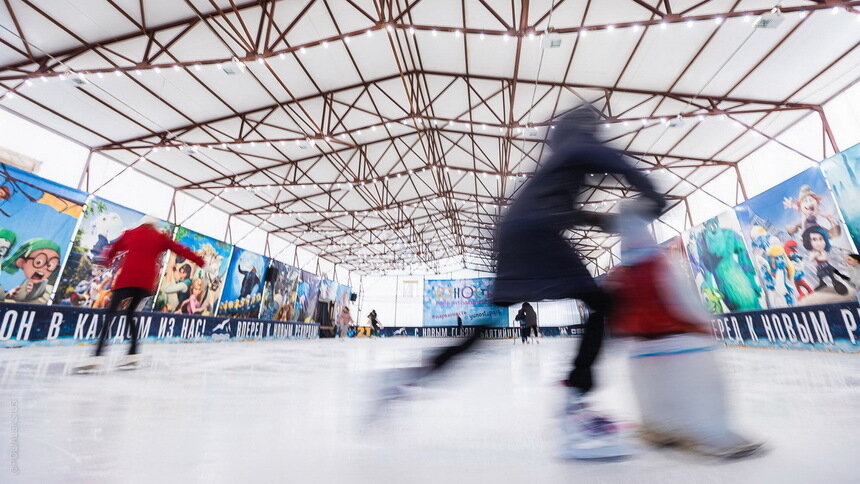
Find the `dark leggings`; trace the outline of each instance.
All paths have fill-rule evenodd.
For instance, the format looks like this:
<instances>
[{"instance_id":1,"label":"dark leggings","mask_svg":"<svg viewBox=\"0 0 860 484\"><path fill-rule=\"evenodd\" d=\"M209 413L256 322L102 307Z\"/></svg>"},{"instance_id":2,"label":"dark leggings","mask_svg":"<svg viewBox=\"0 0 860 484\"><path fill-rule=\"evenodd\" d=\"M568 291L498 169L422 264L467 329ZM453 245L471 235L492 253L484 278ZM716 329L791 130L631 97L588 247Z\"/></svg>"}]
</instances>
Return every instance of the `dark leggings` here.
<instances>
[{"instance_id":1,"label":"dark leggings","mask_svg":"<svg viewBox=\"0 0 860 484\"><path fill-rule=\"evenodd\" d=\"M573 362L573 366L567 381L568 386L578 389L584 393L590 391L593 386L592 366L599 353L604 335L604 319L611 306L611 298L607 293L595 286L591 291L578 298L589 306L591 313L586 321L578 352Z\"/></svg>"},{"instance_id":2,"label":"dark leggings","mask_svg":"<svg viewBox=\"0 0 860 484\"><path fill-rule=\"evenodd\" d=\"M131 343L129 351L129 355L137 354L138 334L138 326L134 318L136 310L141 301L150 295L146 289L131 287L114 290L111 295L111 301L106 315L101 328L97 347L95 352L95 356L101 356L109 333L111 320L116 316L124 313L126 320L126 332L130 333Z\"/></svg>"},{"instance_id":3,"label":"dark leggings","mask_svg":"<svg viewBox=\"0 0 860 484\"><path fill-rule=\"evenodd\" d=\"M535 337L539 337L539 333L538 326L529 326L530 330L533 332Z\"/></svg>"},{"instance_id":4,"label":"dark leggings","mask_svg":"<svg viewBox=\"0 0 860 484\"><path fill-rule=\"evenodd\" d=\"M525 326L527 327L522 327L520 330L521 339L523 343L525 343L530 335L531 331L531 327Z\"/></svg>"},{"instance_id":5,"label":"dark leggings","mask_svg":"<svg viewBox=\"0 0 860 484\"><path fill-rule=\"evenodd\" d=\"M611 306L611 298L602 290L595 286L591 291L578 297L591 308L591 313L586 322L577 354L573 362L573 367L568 377L567 384L571 387L576 388L585 394L593 388L592 366L599 353L604 335L604 319ZM429 373L442 369L453 358L469 350L481 337L485 328L481 326L474 326L474 332L459 344L447 347L431 359ZM529 332L528 328L520 334L527 336Z\"/></svg>"}]
</instances>

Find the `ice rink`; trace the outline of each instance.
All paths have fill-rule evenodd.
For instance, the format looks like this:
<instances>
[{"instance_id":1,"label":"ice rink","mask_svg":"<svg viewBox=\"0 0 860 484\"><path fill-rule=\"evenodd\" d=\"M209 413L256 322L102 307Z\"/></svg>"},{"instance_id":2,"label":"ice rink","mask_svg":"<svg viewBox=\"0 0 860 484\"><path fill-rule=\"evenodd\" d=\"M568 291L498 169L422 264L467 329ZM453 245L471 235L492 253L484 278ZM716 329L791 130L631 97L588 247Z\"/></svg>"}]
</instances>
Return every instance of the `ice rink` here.
<instances>
[{"instance_id":1,"label":"ice rink","mask_svg":"<svg viewBox=\"0 0 860 484\"><path fill-rule=\"evenodd\" d=\"M576 340L544 339L540 345L514 345L509 341L487 342L471 359L463 360L443 380L419 392L412 400L394 403L381 419L369 424L366 417L373 387L383 369L414 365L445 340L395 339L333 341L329 340L194 344L145 344L145 364L139 371L69 376L69 367L91 351L89 347L0 349L0 387L2 391L0 482L67 483L219 483L248 482L321 483L655 483L676 482L827 483L858 482L856 467L860 427L860 355L753 349L720 350L739 428L768 442L770 452L761 457L726 464L677 452L644 449L633 459L610 463L568 462L554 457L560 441L557 418L564 389L555 384L566 371ZM617 345L609 345L599 367L602 384L596 394L600 407L633 427L635 418L623 350ZM111 358L121 355L119 348L113 348Z\"/></svg>"}]
</instances>

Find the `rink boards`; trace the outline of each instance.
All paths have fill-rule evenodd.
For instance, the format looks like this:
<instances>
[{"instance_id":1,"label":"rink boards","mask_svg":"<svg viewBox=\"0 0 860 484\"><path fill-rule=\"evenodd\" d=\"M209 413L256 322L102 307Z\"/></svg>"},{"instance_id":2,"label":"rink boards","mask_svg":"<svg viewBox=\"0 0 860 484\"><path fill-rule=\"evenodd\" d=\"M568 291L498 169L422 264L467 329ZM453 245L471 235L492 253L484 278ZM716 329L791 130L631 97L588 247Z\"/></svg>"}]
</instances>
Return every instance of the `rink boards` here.
<instances>
[{"instance_id":1,"label":"rink boards","mask_svg":"<svg viewBox=\"0 0 860 484\"><path fill-rule=\"evenodd\" d=\"M857 302L746 312L722 315L714 318L712 322L716 338L727 345L736 346L777 347L852 352L860 352L860 307Z\"/></svg>"},{"instance_id":2,"label":"rink boards","mask_svg":"<svg viewBox=\"0 0 860 484\"><path fill-rule=\"evenodd\" d=\"M299 339L318 338L320 325L313 323L289 322L162 313L142 312L136 318L139 323L139 334L144 341L157 342L205 342L226 340ZM93 343L96 339L101 326L106 319L104 310L63 306L12 304L0 304L0 346L10 347L34 345L52 345ZM125 316L118 316L110 319L110 341L118 341L125 332Z\"/></svg>"},{"instance_id":3,"label":"rink boards","mask_svg":"<svg viewBox=\"0 0 860 484\"><path fill-rule=\"evenodd\" d=\"M445 326L440 327L385 327L378 333L382 337L412 337L435 338L448 338L465 337L471 335L473 329L469 327ZM582 334L584 325L571 325L559 327L540 327L539 331L542 336L557 337L578 336ZM509 339L520 338L520 329L516 327L485 328L483 339ZM370 328L366 328L368 333Z\"/></svg>"}]
</instances>

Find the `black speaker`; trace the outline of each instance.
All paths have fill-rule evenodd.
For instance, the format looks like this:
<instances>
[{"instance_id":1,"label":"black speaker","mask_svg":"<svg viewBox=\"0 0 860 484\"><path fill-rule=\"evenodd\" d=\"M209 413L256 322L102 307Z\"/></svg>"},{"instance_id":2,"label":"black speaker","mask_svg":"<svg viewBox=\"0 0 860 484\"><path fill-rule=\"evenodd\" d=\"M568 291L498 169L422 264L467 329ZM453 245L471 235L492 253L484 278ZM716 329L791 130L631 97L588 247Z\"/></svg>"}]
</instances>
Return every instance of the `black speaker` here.
<instances>
[{"instance_id":1,"label":"black speaker","mask_svg":"<svg viewBox=\"0 0 860 484\"><path fill-rule=\"evenodd\" d=\"M350 296L350 301L353 302L357 301L357 299L358 295L355 293L351 293Z\"/></svg>"},{"instance_id":2,"label":"black speaker","mask_svg":"<svg viewBox=\"0 0 860 484\"><path fill-rule=\"evenodd\" d=\"M279 275L279 270L276 266L272 265L267 268L265 275L265 281L272 284L276 281Z\"/></svg>"}]
</instances>

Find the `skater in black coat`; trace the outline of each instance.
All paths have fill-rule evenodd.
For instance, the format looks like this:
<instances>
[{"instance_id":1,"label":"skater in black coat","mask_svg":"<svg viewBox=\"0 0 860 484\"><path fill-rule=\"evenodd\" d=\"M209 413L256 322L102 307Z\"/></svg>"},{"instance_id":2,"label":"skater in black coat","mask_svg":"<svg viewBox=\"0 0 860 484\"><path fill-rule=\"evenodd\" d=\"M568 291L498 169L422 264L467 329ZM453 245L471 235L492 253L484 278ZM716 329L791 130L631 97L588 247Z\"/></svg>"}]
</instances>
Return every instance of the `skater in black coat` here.
<instances>
[{"instance_id":1,"label":"skater in black coat","mask_svg":"<svg viewBox=\"0 0 860 484\"><path fill-rule=\"evenodd\" d=\"M591 310L567 383L571 390L567 406L567 415L576 415L587 406L581 399L593 386L591 367L599 353L604 333L604 319L611 305L610 297L597 286L581 259L565 238L564 231L579 226L608 225L612 218L583 211L576 203L586 182L608 176L620 176L644 197L653 201L653 217L657 217L667 203L646 177L623 159L619 152L603 144L595 135L600 115L592 106L584 105L563 115L549 132L548 144L553 153L541 163L531 180L522 187L498 226L495 241L497 275L493 291L493 300L496 305L509 306L522 301L581 299ZM482 331L478 327L471 336L458 345L448 347L432 360L429 372L442 368L452 358L468 349L477 341ZM605 419L582 419L577 430L569 432L575 439L611 426L605 425ZM572 457L585 457L589 453L573 446L566 454ZM606 458L612 449L597 454Z\"/></svg>"},{"instance_id":2,"label":"skater in black coat","mask_svg":"<svg viewBox=\"0 0 860 484\"><path fill-rule=\"evenodd\" d=\"M553 154L538 168L531 180L522 188L499 226L496 241L496 262L497 274L494 289L494 303L506 306L517 302L551 299L580 299L592 309L567 384L585 394L593 387L591 367L600 349L604 331L604 317L610 306L610 299L596 284L578 255L565 238L563 232L577 226L599 224L601 218L578 209L576 202L586 178L620 175L643 196L654 201L654 217L665 207L665 202L645 176L624 160L619 152L601 143L595 133L599 118L597 112L588 104L565 114L550 131L548 142Z\"/></svg>"}]
</instances>

